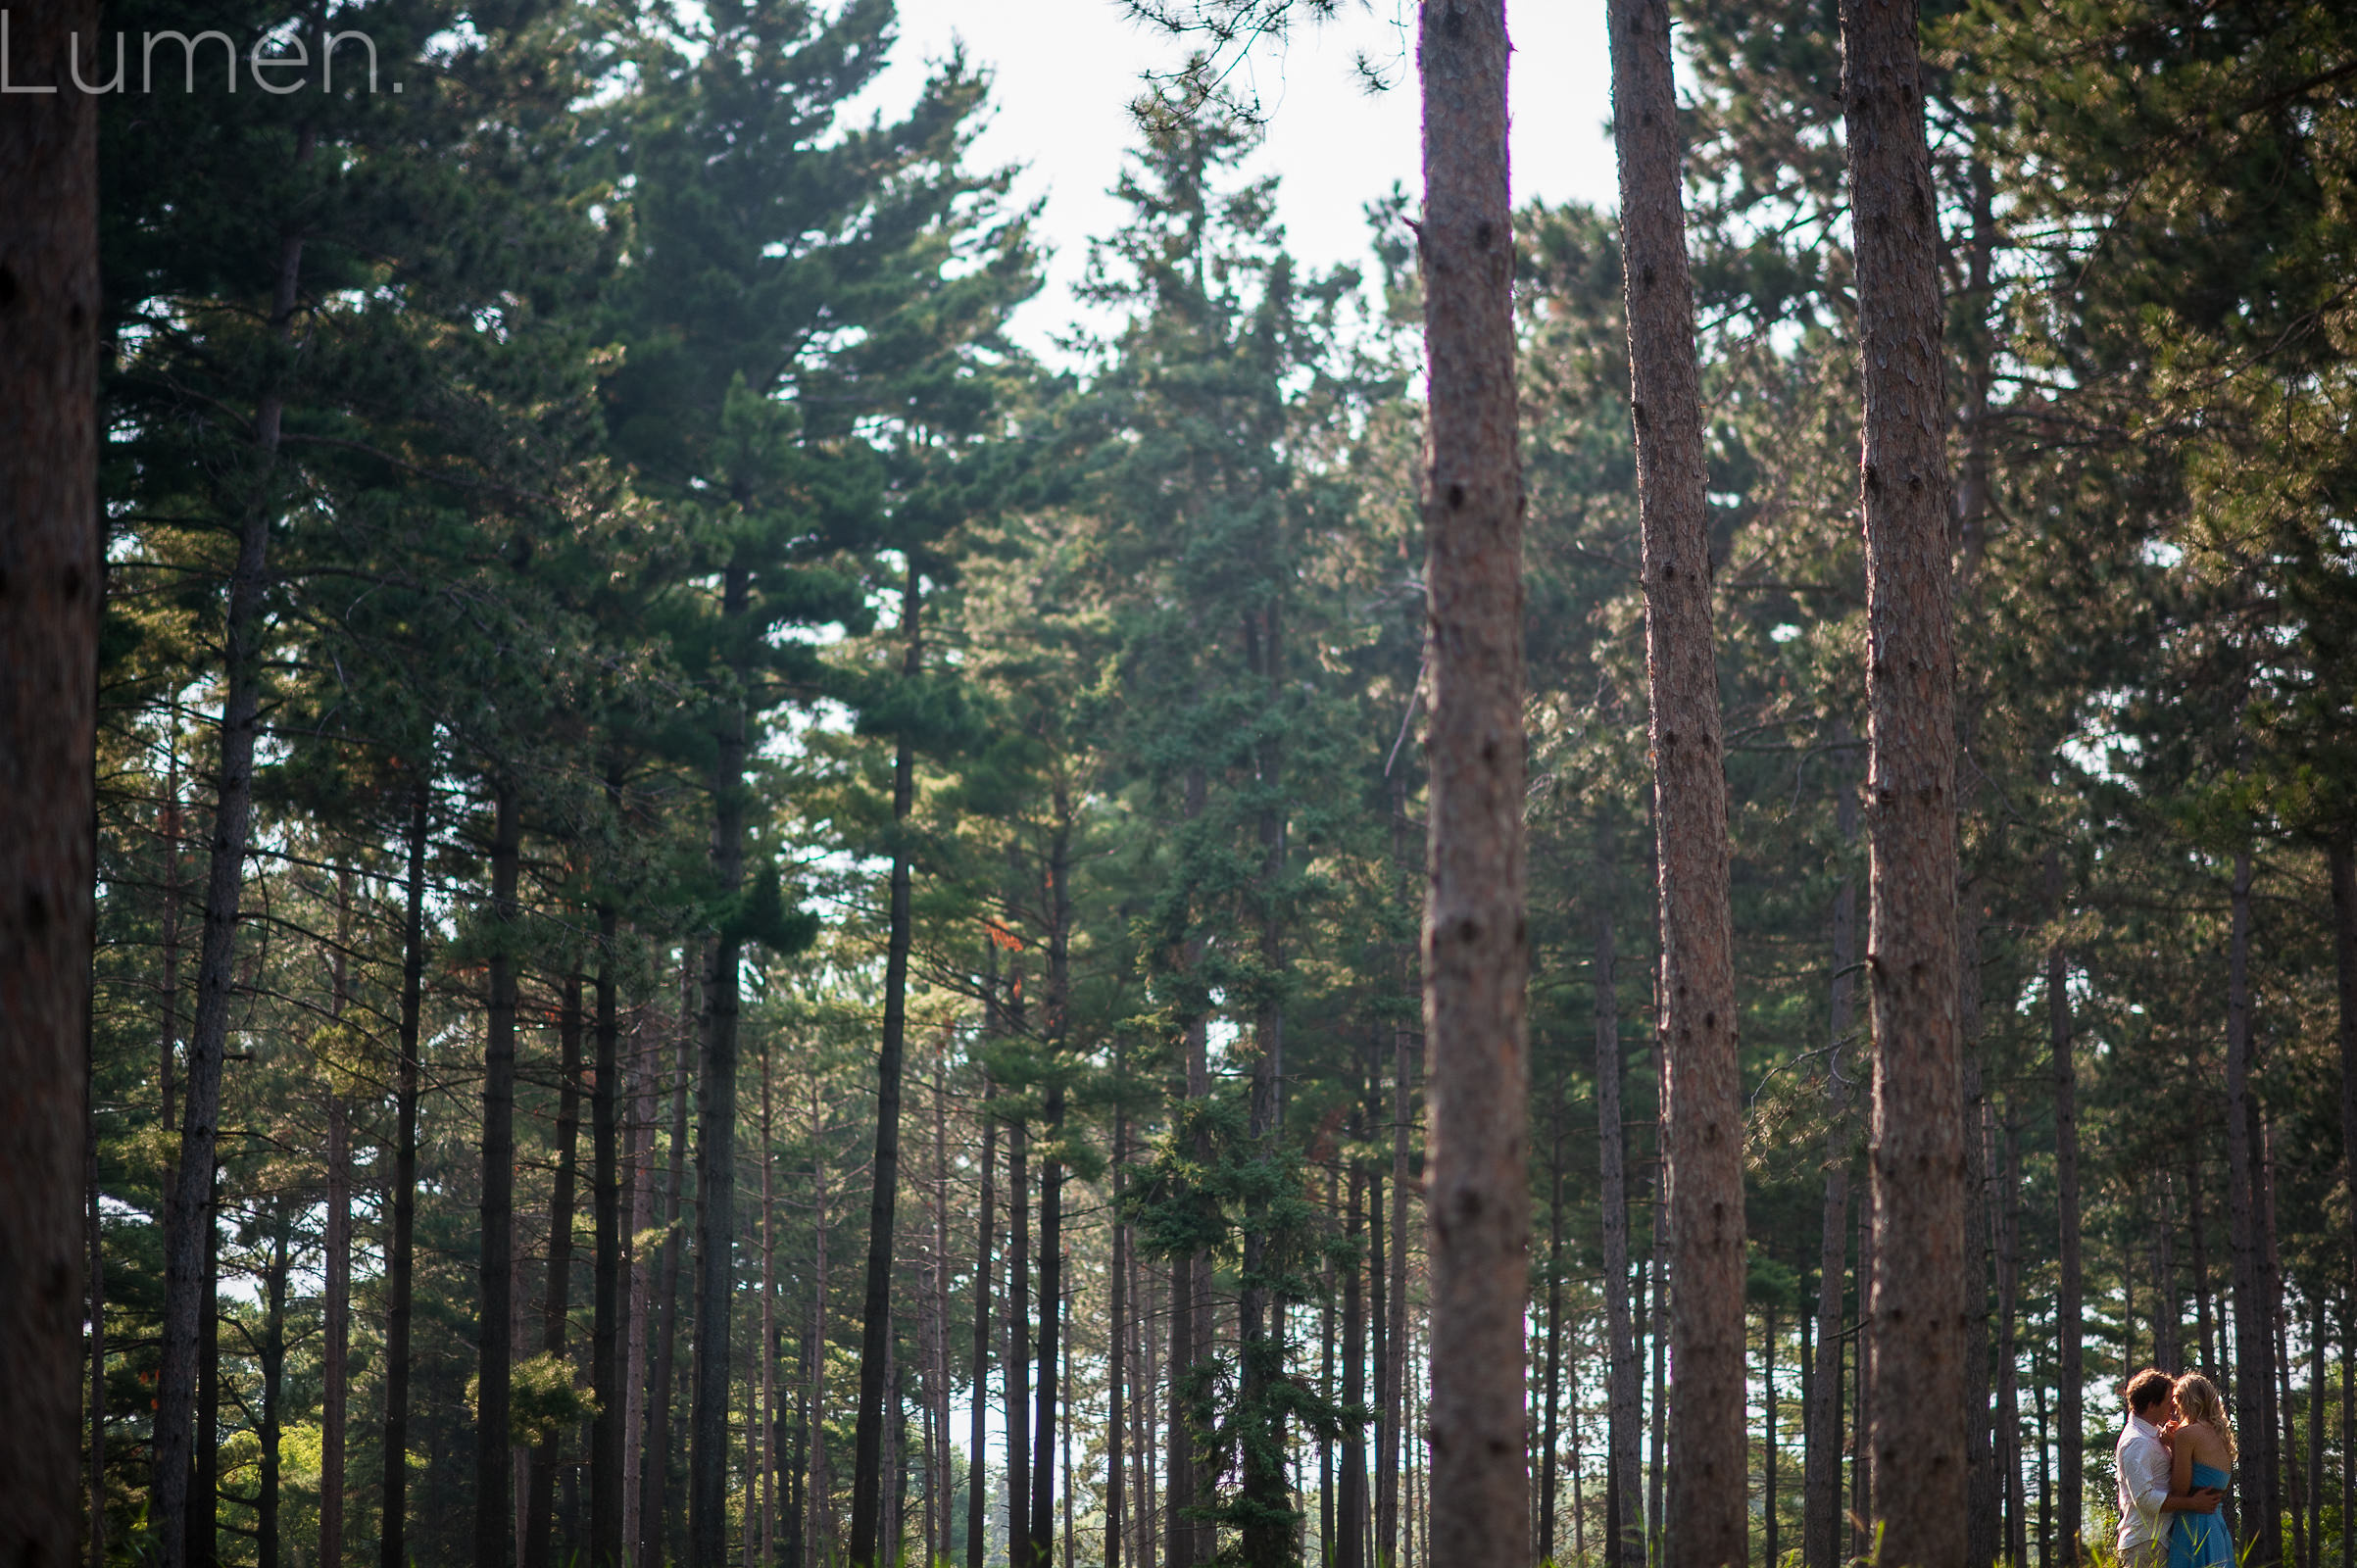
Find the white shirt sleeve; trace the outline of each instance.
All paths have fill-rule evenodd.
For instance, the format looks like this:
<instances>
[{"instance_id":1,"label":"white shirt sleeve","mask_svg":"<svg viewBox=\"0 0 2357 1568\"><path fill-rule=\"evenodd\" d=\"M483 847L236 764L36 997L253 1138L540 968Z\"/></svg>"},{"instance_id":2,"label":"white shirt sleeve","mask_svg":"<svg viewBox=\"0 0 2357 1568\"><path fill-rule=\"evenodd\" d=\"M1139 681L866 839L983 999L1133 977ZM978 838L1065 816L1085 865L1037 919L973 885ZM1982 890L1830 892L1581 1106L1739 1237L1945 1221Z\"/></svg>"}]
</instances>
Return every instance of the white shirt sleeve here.
<instances>
[{"instance_id":1,"label":"white shirt sleeve","mask_svg":"<svg viewBox=\"0 0 2357 1568\"><path fill-rule=\"evenodd\" d=\"M2157 1440L2147 1439L2130 1446L2129 1460L2136 1468L2135 1497L2137 1507L2147 1515L2157 1517L2171 1490L2172 1459L2168 1448Z\"/></svg>"}]
</instances>

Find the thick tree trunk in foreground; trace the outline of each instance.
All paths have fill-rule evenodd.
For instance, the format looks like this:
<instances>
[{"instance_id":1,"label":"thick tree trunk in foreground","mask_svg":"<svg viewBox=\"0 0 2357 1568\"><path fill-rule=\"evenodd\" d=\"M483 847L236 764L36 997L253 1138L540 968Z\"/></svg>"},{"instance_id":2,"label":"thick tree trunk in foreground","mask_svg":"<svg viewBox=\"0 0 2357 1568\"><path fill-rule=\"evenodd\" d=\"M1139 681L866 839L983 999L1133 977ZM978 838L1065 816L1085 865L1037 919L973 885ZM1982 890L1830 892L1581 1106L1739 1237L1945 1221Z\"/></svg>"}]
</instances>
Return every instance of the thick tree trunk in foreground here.
<instances>
[{"instance_id":1,"label":"thick tree trunk in foreground","mask_svg":"<svg viewBox=\"0 0 2357 1568\"><path fill-rule=\"evenodd\" d=\"M1429 1135L1426 1182L1431 1279L1430 1552L1441 1563L1501 1566L1528 1552L1523 1373L1528 1230L1525 993L1527 966L1521 550L1524 502L1518 458L1510 284L1514 259L1506 160L1507 44L1502 0L1422 0L1419 30L1425 208L1420 239L1429 390L1429 467L1424 496L1432 701L1427 742L1429 772L1428 896L1424 932Z\"/></svg>"},{"instance_id":2,"label":"thick tree trunk in foreground","mask_svg":"<svg viewBox=\"0 0 2357 1568\"><path fill-rule=\"evenodd\" d=\"M379 1568L410 1568L406 1545L406 1506L416 1197L417 1173L425 860L429 822L429 789L420 766L412 798L407 850L403 972L395 1077L396 1124L386 1258L385 1398L379 1531Z\"/></svg>"},{"instance_id":3,"label":"thick tree trunk in foreground","mask_svg":"<svg viewBox=\"0 0 2357 1568\"><path fill-rule=\"evenodd\" d=\"M494 948L490 960L485 1074L482 1102L479 1296L473 1560L476 1568L506 1568L514 1557L513 1466L510 1431L512 1365L513 1256L516 969L512 941L517 921L517 890L521 836L517 786L503 777L495 783L495 830L491 856Z\"/></svg>"},{"instance_id":4,"label":"thick tree trunk in foreground","mask_svg":"<svg viewBox=\"0 0 2357 1568\"><path fill-rule=\"evenodd\" d=\"M70 82L70 34L96 37L96 4L77 0L16 11L10 70L18 90L0 100L0 180L14 216L0 227L0 270L12 298L0 307L0 1468L9 1501L0 1511L0 1560L32 1568L65 1568L79 1557L78 1420L83 1289L81 1196L94 910L93 767L98 628L102 582L99 508L95 493L98 282L96 100ZM189 1448L183 1437L172 1461L184 1468ZM187 1421L185 1359L179 1415Z\"/></svg>"},{"instance_id":5,"label":"thick tree trunk in foreground","mask_svg":"<svg viewBox=\"0 0 2357 1568\"><path fill-rule=\"evenodd\" d=\"M2233 877L2227 1013L2227 1134L2234 1311L2234 1422L2242 1450L2236 1476L2237 1535L2251 1568L2271 1568L2283 1559L2275 1428L2274 1305L2263 1229L2267 1206L2260 1165L2264 1140L2250 1079L2254 1066L2249 970L2252 860L2247 850L2236 857ZM2067 1448L2077 1442L2075 1429L2065 1426L2061 1445Z\"/></svg>"},{"instance_id":6,"label":"thick tree trunk in foreground","mask_svg":"<svg viewBox=\"0 0 2357 1568\"><path fill-rule=\"evenodd\" d=\"M1614 907L1616 881L1614 848L1608 825L1597 823L1592 886L1596 902L1593 981L1594 1034L1598 1123L1603 1291L1606 1322L1607 1465L1607 1568L1644 1568L1645 1552L1642 1511L1642 1363L1632 1315L1624 1056L1617 1004Z\"/></svg>"},{"instance_id":7,"label":"thick tree trunk in foreground","mask_svg":"<svg viewBox=\"0 0 2357 1568\"><path fill-rule=\"evenodd\" d=\"M856 1420L851 1561L861 1568L877 1563L882 1478L882 1448L895 1225L900 1158L900 1124L908 960L911 937L911 861L906 835L913 802L913 751L911 738L904 732L896 748L892 806L895 835L889 884L889 927L874 1146L859 1398ZM902 607L903 677L912 680L922 665L919 640L920 577L912 557L908 569Z\"/></svg>"},{"instance_id":8,"label":"thick tree trunk in foreground","mask_svg":"<svg viewBox=\"0 0 2357 1568\"><path fill-rule=\"evenodd\" d=\"M1827 1094L1830 1114L1825 1149L1815 1355L1806 1410L1803 1490L1803 1568L1836 1568L1841 1556L1841 1428L1843 1350L1842 1319L1848 1226L1847 1200L1852 1153L1849 1123L1850 1082L1841 1074L1841 1057L1853 1026L1856 955L1856 882L1845 860L1858 829L1857 790L1844 778L1837 800L1837 822L1845 862L1836 883L1831 924L1833 977L1830 985ZM1835 726L1834 743L1846 746L1851 734L1844 720ZM1864 1054L1852 1054L1853 1065Z\"/></svg>"},{"instance_id":9,"label":"thick tree trunk in foreground","mask_svg":"<svg viewBox=\"0 0 2357 1568\"><path fill-rule=\"evenodd\" d=\"M2058 1532L2065 1554L2076 1561L2082 1537L2084 1485L2081 1445L2076 1440L2084 1425L2083 1281L2076 1077L2067 955L2057 934L2049 943L2045 963L2054 1113L2058 1252L2055 1311L2057 1361L2057 1417L2065 1437L2058 1453ZM2060 922L2063 912L2063 886L2059 856L2050 846L2045 857L2045 897L2049 921Z\"/></svg>"},{"instance_id":10,"label":"thick tree trunk in foreground","mask_svg":"<svg viewBox=\"0 0 2357 1568\"><path fill-rule=\"evenodd\" d=\"M1747 1557L1742 1105L1730 920L1726 801L1711 607L1707 480L1667 0L1616 0L1608 12L1643 554L1649 721L1656 810L1662 971L1659 1025L1667 1050L1670 1225L1674 1275L1668 1507L1679 1526L1669 1537L1674 1568L1725 1568Z\"/></svg>"},{"instance_id":11,"label":"thick tree trunk in foreground","mask_svg":"<svg viewBox=\"0 0 2357 1568\"><path fill-rule=\"evenodd\" d=\"M1868 957L1877 1064L1872 1141L1873 1211L1879 1236L1904 1244L1878 1246L1872 1295L1874 1491L1882 1560L1913 1568L1962 1568L1967 1548L1967 1447L1962 1420L1967 1336L1966 1165L1957 1017L1958 974L1954 688L1948 540L1951 495L1947 474L1937 213L1923 123L1916 6L1909 0L1842 0L1843 94L1856 261L1865 414L1861 475L1867 562L1871 861Z\"/></svg>"}]
</instances>

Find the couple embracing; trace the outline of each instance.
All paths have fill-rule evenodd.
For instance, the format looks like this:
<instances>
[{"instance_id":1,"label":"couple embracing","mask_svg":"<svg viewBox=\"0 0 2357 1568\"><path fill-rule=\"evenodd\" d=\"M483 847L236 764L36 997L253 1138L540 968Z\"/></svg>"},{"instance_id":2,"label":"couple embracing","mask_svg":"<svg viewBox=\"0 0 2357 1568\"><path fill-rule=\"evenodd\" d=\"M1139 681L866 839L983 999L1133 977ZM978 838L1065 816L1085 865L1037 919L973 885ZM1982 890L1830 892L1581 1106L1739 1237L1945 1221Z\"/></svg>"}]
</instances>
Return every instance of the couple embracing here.
<instances>
[{"instance_id":1,"label":"couple embracing","mask_svg":"<svg viewBox=\"0 0 2357 1568\"><path fill-rule=\"evenodd\" d=\"M2235 1568L2234 1543L2218 1510L2229 1487L2235 1458L2234 1437L2218 1391L2205 1377L2191 1372L2173 1381L2164 1373L2150 1369L2137 1373L2125 1388L2130 1412L2115 1452L2120 1517L2118 1551L2121 1568Z\"/></svg>"}]
</instances>

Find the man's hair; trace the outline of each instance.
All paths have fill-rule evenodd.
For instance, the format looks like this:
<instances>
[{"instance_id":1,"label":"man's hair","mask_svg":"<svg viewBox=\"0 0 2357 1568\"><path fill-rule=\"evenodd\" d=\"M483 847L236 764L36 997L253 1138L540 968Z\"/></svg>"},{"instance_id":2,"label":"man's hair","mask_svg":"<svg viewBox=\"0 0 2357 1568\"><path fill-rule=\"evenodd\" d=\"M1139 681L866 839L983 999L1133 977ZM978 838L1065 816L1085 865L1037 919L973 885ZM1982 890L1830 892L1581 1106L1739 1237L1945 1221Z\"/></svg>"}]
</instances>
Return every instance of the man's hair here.
<instances>
[{"instance_id":1,"label":"man's hair","mask_svg":"<svg viewBox=\"0 0 2357 1568\"><path fill-rule=\"evenodd\" d=\"M2155 1404L2167 1401L2172 1396L2173 1382L2168 1375L2155 1369L2148 1368L2139 1372L2127 1383L2126 1396L2132 1411L2139 1415Z\"/></svg>"}]
</instances>

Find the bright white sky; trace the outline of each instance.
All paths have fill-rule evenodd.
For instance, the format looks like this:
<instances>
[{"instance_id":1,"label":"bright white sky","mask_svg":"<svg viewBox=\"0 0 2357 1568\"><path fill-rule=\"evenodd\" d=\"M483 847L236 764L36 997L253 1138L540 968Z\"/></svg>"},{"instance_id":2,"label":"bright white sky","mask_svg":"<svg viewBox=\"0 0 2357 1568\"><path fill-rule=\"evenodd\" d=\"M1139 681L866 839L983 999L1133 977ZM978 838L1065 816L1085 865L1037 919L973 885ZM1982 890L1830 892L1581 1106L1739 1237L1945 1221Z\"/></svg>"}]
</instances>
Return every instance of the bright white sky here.
<instances>
[{"instance_id":1,"label":"bright white sky","mask_svg":"<svg viewBox=\"0 0 2357 1568\"><path fill-rule=\"evenodd\" d=\"M1116 228L1124 211L1110 191L1134 135L1126 109L1146 69L1168 70L1182 61L1186 45L1132 24L1119 0L899 0L902 41L879 99L894 108L911 98L927 58L944 56L955 36L996 73L996 118L975 148L979 166L1023 165L1018 198L1047 197L1042 236L1051 249L1048 286L1017 318L1016 336L1037 352L1051 354L1051 339L1079 318L1071 290L1085 267L1088 238ZM1414 196L1419 189L1419 112L1413 73L1414 0L1347 0L1335 22L1301 27L1288 45L1262 44L1236 79L1255 87L1272 117L1259 167L1281 176L1280 209L1295 256L1313 270L1368 256L1363 207L1399 182ZM1608 137L1609 76L1603 0L1508 1L1514 201L1578 199L1605 207L1616 205L1616 178ZM1383 68L1394 88L1372 96L1362 89L1352 64L1361 51Z\"/></svg>"}]
</instances>

